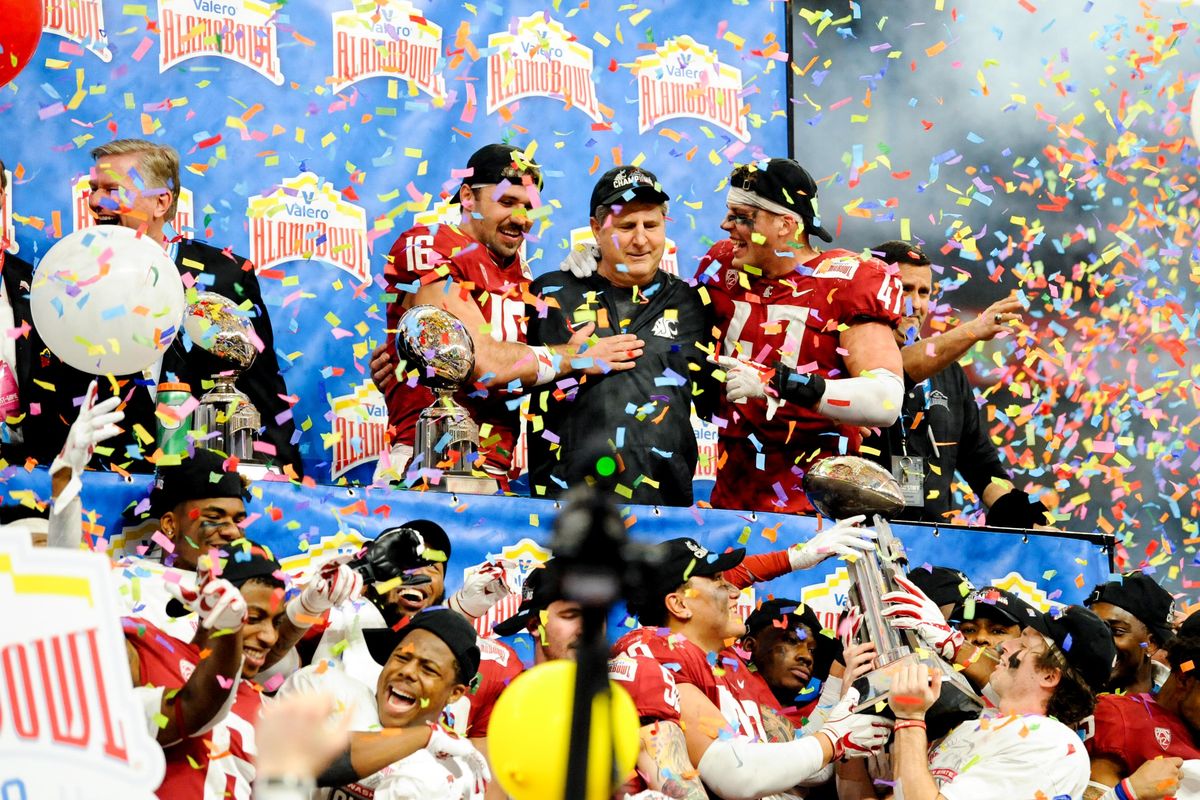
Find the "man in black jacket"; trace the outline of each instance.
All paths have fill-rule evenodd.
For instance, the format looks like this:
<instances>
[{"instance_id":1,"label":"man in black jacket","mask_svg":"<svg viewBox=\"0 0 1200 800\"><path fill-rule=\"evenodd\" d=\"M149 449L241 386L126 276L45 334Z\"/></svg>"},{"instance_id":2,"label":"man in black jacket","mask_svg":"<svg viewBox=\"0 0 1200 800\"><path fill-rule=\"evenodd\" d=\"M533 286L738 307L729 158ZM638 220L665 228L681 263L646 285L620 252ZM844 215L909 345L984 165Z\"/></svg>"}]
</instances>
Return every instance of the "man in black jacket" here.
<instances>
[{"instance_id":1,"label":"man in black jacket","mask_svg":"<svg viewBox=\"0 0 1200 800\"><path fill-rule=\"evenodd\" d=\"M893 472L902 485L907 506L897 519L944 523L954 511L951 484L957 471L987 508L987 524L993 527L1029 528L1048 524L1046 506L1013 486L1009 474L982 425L976 396L964 370L957 362L977 341L990 341L1021 316L1022 304L1011 296L991 304L979 317L924 340L919 336L929 313L933 291L932 262L916 244L891 240L871 248L872 254L886 263L898 266L905 297L904 319L895 334L902 353L905 376L905 392L900 420L880 434L863 439L863 452Z\"/></svg>"},{"instance_id":2,"label":"man in black jacket","mask_svg":"<svg viewBox=\"0 0 1200 800\"><path fill-rule=\"evenodd\" d=\"M236 383L260 411L263 427L257 456L299 479L302 469L286 386L275 354L272 329L252 264L245 259L205 243L165 237L164 226L175 217L179 191L179 155L173 148L138 139L122 139L94 148L89 204L98 225L112 224L137 229L152 240L162 242L184 278L188 300L201 291L216 292L246 309L262 347L252 366L240 375ZM213 374L231 367L179 336L160 360L141 374L115 377L115 385L125 400L125 432L107 444L113 448L111 454L96 454L92 466L113 466L133 472L152 472L155 465L145 459L155 453L155 400L158 382L186 382L197 399L210 388ZM47 465L62 447L77 399L84 393L92 377L65 365L40 343L28 371L32 380L22 384L22 410L37 410L24 420L24 453ZM113 392L113 381L100 380L101 395Z\"/></svg>"},{"instance_id":3,"label":"man in black jacket","mask_svg":"<svg viewBox=\"0 0 1200 800\"><path fill-rule=\"evenodd\" d=\"M659 269L665 247L667 196L652 173L625 165L604 173L592 192L589 213L600 256L596 272L582 279L565 270L541 276L530 288L536 303L527 307L529 344L565 344L576 328L593 321L597 337L629 332L646 342L632 369L599 375L572 375L547 384L529 398L531 419L527 431L532 497L555 496L580 481L594 481L614 492L617 502L685 506L693 502L692 479L699 454L690 420L693 402L701 416L709 416L720 392L703 346L711 339L712 322L707 307L693 286Z\"/></svg>"},{"instance_id":4,"label":"man in black jacket","mask_svg":"<svg viewBox=\"0 0 1200 800\"><path fill-rule=\"evenodd\" d=\"M24 436L22 406L19 402L22 387L29 386L31 355L41 343L31 330L15 337L4 335L0 338L0 418L0 459L12 465L23 461L23 440ZM34 267L14 254L6 252L8 245L4 229L0 227L0 323L0 334L6 334L11 329L17 329L30 320L29 294ZM5 164L0 160L0 210L5 206L8 189ZM15 383L17 403L15 409L11 400L12 388L7 382L9 378Z\"/></svg>"}]
</instances>

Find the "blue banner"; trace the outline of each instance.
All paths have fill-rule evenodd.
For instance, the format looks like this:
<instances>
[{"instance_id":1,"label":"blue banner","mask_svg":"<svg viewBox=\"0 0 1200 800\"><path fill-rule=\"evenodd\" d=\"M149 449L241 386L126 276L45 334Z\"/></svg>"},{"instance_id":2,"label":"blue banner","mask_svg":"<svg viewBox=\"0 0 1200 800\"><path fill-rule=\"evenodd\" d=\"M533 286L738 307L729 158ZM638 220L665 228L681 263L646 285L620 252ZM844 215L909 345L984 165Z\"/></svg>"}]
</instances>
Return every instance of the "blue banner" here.
<instances>
[{"instance_id":1,"label":"blue banner","mask_svg":"<svg viewBox=\"0 0 1200 800\"><path fill-rule=\"evenodd\" d=\"M511 497L453 495L373 488L306 486L261 480L253 485L245 529L247 538L270 548L289 572L304 575L311 565L337 553L352 551L385 529L413 519L429 519L445 527L454 545L446 578L447 592L454 592L470 572L489 559L507 558L520 563L510 582L515 590L531 568L551 557L547 547L560 506L556 501ZM996 585L1014 591L1045 610L1050 602L1079 603L1095 584L1109 579L1108 560L1103 548L1089 540L1043 532L1007 532L982 529L896 523L891 528L906 546L911 568L932 564L959 567L977 586ZM632 537L651 542L686 534L715 551L744 546L750 554L775 551L808 539L822 522L812 517L738 512L712 509L626 506L621 509ZM130 481L106 473L88 473L84 481L85 531L101 537L114 552L136 552L154 535L155 523L129 527L121 512L148 495L150 478L138 477ZM759 587L756 591L810 602L829 625L838 609L846 605L849 579L843 562L831 560L812 569L784 576ZM2 476L2 503L33 505L49 497L49 481L46 472L9 469ZM495 610L482 626L516 611L516 597ZM742 602L745 613L755 606L756 592L745 591Z\"/></svg>"}]
</instances>

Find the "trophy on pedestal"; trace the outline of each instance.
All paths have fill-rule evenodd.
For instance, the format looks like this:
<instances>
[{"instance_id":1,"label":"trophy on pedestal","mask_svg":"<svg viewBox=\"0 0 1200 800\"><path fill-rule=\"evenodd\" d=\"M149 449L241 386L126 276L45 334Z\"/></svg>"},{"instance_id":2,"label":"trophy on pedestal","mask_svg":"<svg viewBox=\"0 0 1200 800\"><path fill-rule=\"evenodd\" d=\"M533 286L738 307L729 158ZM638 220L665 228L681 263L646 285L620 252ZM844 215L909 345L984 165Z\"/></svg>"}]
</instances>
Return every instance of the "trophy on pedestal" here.
<instances>
[{"instance_id":1,"label":"trophy on pedestal","mask_svg":"<svg viewBox=\"0 0 1200 800\"><path fill-rule=\"evenodd\" d=\"M463 384L470 381L474 368L474 344L468 330L453 314L429 305L419 305L408 310L400 320L396 341L399 358L419 369L418 381L435 393L435 402L421 412L417 425L413 459L408 466L441 471L441 480L430 481L429 490L473 494L495 494L499 488L496 479L473 474L472 466L478 457L479 430L466 409L455 401L454 394Z\"/></svg>"},{"instance_id":2,"label":"trophy on pedestal","mask_svg":"<svg viewBox=\"0 0 1200 800\"><path fill-rule=\"evenodd\" d=\"M241 463L262 463L254 449L261 423L260 414L246 394L237 389L235 382L239 373L251 366L257 354L252 335L252 324L230 299L212 292L201 292L185 312L183 326L193 343L227 364L229 368L213 376L214 387L202 396L194 414L194 428L216 436L206 439L203 446L237 457Z\"/></svg>"},{"instance_id":3,"label":"trophy on pedestal","mask_svg":"<svg viewBox=\"0 0 1200 800\"><path fill-rule=\"evenodd\" d=\"M912 631L896 631L882 615L882 595L898 588L893 577L908 564L902 543L892 533L886 519L902 510L905 505L898 481L885 469L876 463L854 456L840 456L822 460L806 473L803 483L806 494L820 512L836 520L860 514L872 515L877 536L875 552L862 555L847 565L851 580L850 603L857 607L862 618L858 640L874 642L877 654L873 670L856 684L861 694L860 707L869 707L887 699L893 675L904 666L919 661L943 672L942 693L931 711L932 715L972 711L977 713L982 703L962 674L923 646ZM923 659L918 652L928 653Z\"/></svg>"}]
</instances>

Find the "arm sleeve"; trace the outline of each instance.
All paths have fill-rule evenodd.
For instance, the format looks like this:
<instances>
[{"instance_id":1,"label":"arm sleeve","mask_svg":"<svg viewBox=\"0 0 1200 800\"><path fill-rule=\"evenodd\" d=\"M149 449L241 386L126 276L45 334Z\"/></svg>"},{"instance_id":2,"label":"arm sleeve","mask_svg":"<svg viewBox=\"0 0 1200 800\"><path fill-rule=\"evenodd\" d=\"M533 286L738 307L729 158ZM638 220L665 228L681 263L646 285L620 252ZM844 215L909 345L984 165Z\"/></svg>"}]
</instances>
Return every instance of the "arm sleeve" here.
<instances>
[{"instance_id":1,"label":"arm sleeve","mask_svg":"<svg viewBox=\"0 0 1200 800\"><path fill-rule=\"evenodd\" d=\"M697 766L701 779L707 788L724 800L747 800L785 791L811 778L825 766L821 745L817 738L809 736L782 743L756 743L742 737L731 739L718 739L709 746Z\"/></svg>"},{"instance_id":2,"label":"arm sleeve","mask_svg":"<svg viewBox=\"0 0 1200 800\"><path fill-rule=\"evenodd\" d=\"M994 477L1008 480L1009 476L1002 464L998 452L986 435L981 422L981 411L975 401L975 394L962 368L956 364L947 369L953 372L954 390L961 401L962 429L958 449L957 468L975 493L981 496Z\"/></svg>"},{"instance_id":3,"label":"arm sleeve","mask_svg":"<svg viewBox=\"0 0 1200 800\"><path fill-rule=\"evenodd\" d=\"M725 575L726 580L738 588L743 589L759 582L765 582L793 572L786 549L765 554L747 556L739 566L727 571Z\"/></svg>"}]
</instances>

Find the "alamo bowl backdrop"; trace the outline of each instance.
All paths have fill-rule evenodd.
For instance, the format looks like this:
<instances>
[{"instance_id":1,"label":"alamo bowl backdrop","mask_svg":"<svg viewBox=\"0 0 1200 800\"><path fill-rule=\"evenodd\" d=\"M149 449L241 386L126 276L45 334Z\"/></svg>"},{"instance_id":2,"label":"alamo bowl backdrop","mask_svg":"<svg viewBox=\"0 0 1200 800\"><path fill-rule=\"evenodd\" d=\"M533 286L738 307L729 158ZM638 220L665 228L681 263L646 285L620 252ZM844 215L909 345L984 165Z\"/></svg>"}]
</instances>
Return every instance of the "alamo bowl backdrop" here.
<instances>
[{"instance_id":1,"label":"alamo bowl backdrop","mask_svg":"<svg viewBox=\"0 0 1200 800\"><path fill-rule=\"evenodd\" d=\"M90 223L84 199L90 148L116 137L141 137L172 145L182 153L184 193L175 227L180 232L254 260L274 327L279 358L292 396L306 472L320 481L369 479L386 414L369 384L367 356L384 334L383 261L395 237L458 185L469 153L486 142L505 141L528 147L547 175L527 252L534 274L556 267L575 229L586 224L586 203L594 178L616 163L640 163L657 173L672 198L672 233L679 272L690 278L697 260L719 233L730 163L787 152L787 61L781 46L786 4L756 1L755 14L716 0L656 0L650 3L593 2L580 7L534 0L484 3L326 0L160 0L140 4L115 0L45 0L46 33L29 68L0 92L0 156L12 170L11 208L0 209L0 232L12 225L12 250L33 262L70 229ZM736 32L722 19L737 10Z\"/></svg>"}]
</instances>

